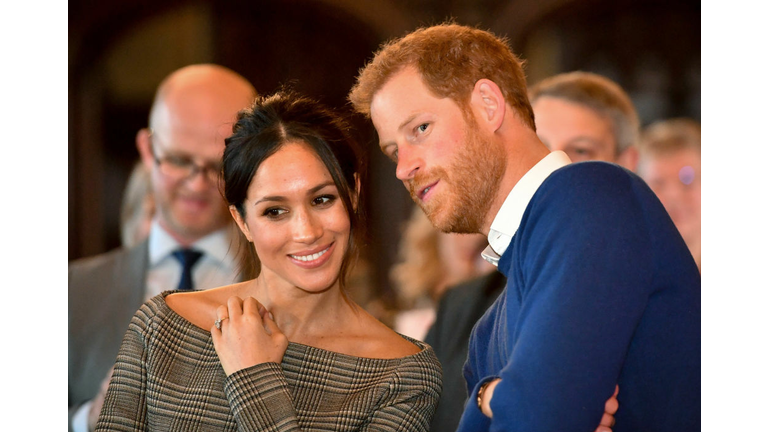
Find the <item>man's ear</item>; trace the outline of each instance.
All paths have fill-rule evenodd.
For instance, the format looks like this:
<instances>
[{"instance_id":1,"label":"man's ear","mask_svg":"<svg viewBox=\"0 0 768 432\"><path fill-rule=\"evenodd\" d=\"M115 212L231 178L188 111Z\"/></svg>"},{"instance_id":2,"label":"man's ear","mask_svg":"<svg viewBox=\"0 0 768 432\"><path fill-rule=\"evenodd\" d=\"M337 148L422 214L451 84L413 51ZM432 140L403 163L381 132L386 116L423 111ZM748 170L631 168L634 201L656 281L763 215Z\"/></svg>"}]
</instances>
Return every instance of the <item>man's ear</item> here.
<instances>
[{"instance_id":1,"label":"man's ear","mask_svg":"<svg viewBox=\"0 0 768 432\"><path fill-rule=\"evenodd\" d=\"M136 145L140 156L143 163L148 170L151 170L153 168L154 160L153 152L151 144L151 131L147 128L142 128L137 132L136 137Z\"/></svg>"},{"instance_id":2,"label":"man's ear","mask_svg":"<svg viewBox=\"0 0 768 432\"><path fill-rule=\"evenodd\" d=\"M634 146L630 146L623 151L617 158L617 163L623 167L633 172L636 172L639 156L638 149Z\"/></svg>"},{"instance_id":3,"label":"man's ear","mask_svg":"<svg viewBox=\"0 0 768 432\"><path fill-rule=\"evenodd\" d=\"M234 205L230 205L229 208L231 214L233 218L237 224L239 228L249 242L253 242L251 234L245 222L237 209Z\"/></svg>"},{"instance_id":4,"label":"man's ear","mask_svg":"<svg viewBox=\"0 0 768 432\"><path fill-rule=\"evenodd\" d=\"M502 92L496 83L488 79L481 79L476 82L471 95L470 103L474 109L478 122L486 124L494 132L500 128L504 120L506 112L506 102Z\"/></svg>"}]
</instances>

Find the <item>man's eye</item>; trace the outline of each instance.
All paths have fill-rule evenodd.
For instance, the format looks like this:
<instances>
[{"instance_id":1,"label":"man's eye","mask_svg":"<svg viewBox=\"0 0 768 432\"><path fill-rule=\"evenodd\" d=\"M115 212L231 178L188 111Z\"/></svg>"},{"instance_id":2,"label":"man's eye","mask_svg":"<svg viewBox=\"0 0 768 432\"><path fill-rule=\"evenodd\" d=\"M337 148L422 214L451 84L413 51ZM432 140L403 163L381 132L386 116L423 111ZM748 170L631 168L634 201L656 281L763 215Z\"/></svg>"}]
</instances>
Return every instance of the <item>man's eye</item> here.
<instances>
[{"instance_id":1,"label":"man's eye","mask_svg":"<svg viewBox=\"0 0 768 432\"><path fill-rule=\"evenodd\" d=\"M171 164L178 167L187 167L191 165L192 165L192 161L186 158L175 156L167 156L166 161Z\"/></svg>"},{"instance_id":2,"label":"man's eye","mask_svg":"<svg viewBox=\"0 0 768 432\"><path fill-rule=\"evenodd\" d=\"M395 162L399 161L398 160L398 150L396 147L389 155L390 159Z\"/></svg>"}]
</instances>

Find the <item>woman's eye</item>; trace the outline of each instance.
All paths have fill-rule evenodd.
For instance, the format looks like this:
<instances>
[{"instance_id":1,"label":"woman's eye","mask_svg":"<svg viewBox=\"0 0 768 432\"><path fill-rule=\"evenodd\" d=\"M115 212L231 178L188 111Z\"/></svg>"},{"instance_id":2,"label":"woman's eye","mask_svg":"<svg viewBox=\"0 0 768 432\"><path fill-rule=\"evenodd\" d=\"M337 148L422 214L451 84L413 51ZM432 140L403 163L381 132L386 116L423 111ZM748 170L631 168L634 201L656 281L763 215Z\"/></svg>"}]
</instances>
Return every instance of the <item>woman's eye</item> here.
<instances>
[{"instance_id":1,"label":"woman's eye","mask_svg":"<svg viewBox=\"0 0 768 432\"><path fill-rule=\"evenodd\" d=\"M336 198L335 196L329 195L322 195L324 196L319 196L313 199L312 203L316 206L324 205L332 203Z\"/></svg>"},{"instance_id":2,"label":"woman's eye","mask_svg":"<svg viewBox=\"0 0 768 432\"><path fill-rule=\"evenodd\" d=\"M276 208L267 208L263 213L263 215L269 218L277 218L281 216L286 212L284 209Z\"/></svg>"}]
</instances>

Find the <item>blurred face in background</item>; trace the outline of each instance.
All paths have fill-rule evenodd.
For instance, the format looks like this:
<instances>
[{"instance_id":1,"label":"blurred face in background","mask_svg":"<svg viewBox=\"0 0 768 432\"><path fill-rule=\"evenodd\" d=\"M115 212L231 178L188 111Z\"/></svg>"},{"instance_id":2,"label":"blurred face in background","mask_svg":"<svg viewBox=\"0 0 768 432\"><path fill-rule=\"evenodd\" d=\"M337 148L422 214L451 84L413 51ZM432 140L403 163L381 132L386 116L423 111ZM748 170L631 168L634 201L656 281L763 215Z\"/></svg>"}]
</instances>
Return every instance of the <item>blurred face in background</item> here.
<instances>
[{"instance_id":1,"label":"blurred face in background","mask_svg":"<svg viewBox=\"0 0 768 432\"><path fill-rule=\"evenodd\" d=\"M150 121L151 130L142 129L137 136L137 145L144 164L150 172L158 223L181 244L189 244L229 224L231 220L219 187L219 176L225 138L232 134L232 127L238 111L249 105L254 93L249 84L228 72L209 68L185 69L171 78L162 86L151 112Z\"/></svg>"},{"instance_id":2,"label":"blurred face in background","mask_svg":"<svg viewBox=\"0 0 768 432\"><path fill-rule=\"evenodd\" d=\"M174 124L157 128L150 137L152 151L159 162L155 161L151 172L154 193L157 203L158 218L161 225L172 235L191 241L204 236L224 226L229 222L229 216L223 199L218 189L218 174L224 147L223 136L218 136L202 127L198 127L179 121Z\"/></svg>"},{"instance_id":3,"label":"blurred face in background","mask_svg":"<svg viewBox=\"0 0 768 432\"><path fill-rule=\"evenodd\" d=\"M671 217L699 264L700 264L701 218L701 160L700 153L694 149L684 148L660 154L648 155L642 158L638 168L639 173L657 195Z\"/></svg>"},{"instance_id":4,"label":"blurred face in background","mask_svg":"<svg viewBox=\"0 0 768 432\"><path fill-rule=\"evenodd\" d=\"M617 162L617 145L610 121L586 106L563 99L549 96L544 96L537 99L532 105L534 111L537 134L547 147L553 151L559 150L565 152L573 162L592 160L600 160L610 162Z\"/></svg>"}]
</instances>

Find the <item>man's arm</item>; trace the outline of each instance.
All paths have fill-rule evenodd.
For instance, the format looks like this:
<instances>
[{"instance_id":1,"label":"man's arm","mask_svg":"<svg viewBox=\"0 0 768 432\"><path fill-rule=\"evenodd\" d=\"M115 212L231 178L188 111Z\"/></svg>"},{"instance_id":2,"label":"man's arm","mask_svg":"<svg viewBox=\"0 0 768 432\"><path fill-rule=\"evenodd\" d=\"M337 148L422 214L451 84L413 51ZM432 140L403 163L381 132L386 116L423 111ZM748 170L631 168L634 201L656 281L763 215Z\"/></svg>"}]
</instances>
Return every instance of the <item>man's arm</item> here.
<instances>
[{"instance_id":1,"label":"man's arm","mask_svg":"<svg viewBox=\"0 0 768 432\"><path fill-rule=\"evenodd\" d=\"M627 177L608 175L586 182L581 178L561 178L533 199L509 252L514 262L506 262L512 282L508 288L507 296L515 296L520 305L506 319L509 358L499 375L489 406L494 415L489 430L517 431L560 430L592 430L599 424L605 403L614 391L632 337L649 297L652 277L648 230L641 216L643 211L633 192L633 186ZM489 377L478 377L478 385Z\"/></svg>"},{"instance_id":2,"label":"man's arm","mask_svg":"<svg viewBox=\"0 0 768 432\"><path fill-rule=\"evenodd\" d=\"M617 397L619 389L618 384L614 393L605 405L605 411L601 419L600 424L594 432L611 432L615 421L614 416L619 407ZM482 387L478 394L478 405L482 413L489 418L493 418L493 413L490 405L496 385L501 381L497 378Z\"/></svg>"}]
</instances>

